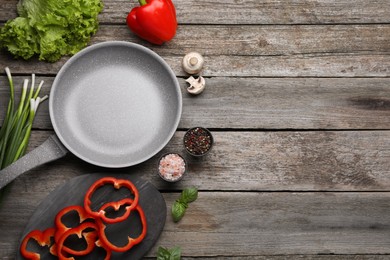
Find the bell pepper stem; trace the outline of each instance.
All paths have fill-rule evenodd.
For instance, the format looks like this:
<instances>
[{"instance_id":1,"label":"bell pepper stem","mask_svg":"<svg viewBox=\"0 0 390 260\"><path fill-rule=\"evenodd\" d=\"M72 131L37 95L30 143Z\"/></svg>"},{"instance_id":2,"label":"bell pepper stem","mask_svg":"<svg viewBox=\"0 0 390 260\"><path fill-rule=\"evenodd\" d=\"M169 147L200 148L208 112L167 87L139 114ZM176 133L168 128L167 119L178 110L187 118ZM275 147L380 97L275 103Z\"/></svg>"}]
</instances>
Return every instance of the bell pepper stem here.
<instances>
[{"instance_id":1,"label":"bell pepper stem","mask_svg":"<svg viewBox=\"0 0 390 260\"><path fill-rule=\"evenodd\" d=\"M139 0L139 4L142 6L147 4L147 1L145 0Z\"/></svg>"}]
</instances>

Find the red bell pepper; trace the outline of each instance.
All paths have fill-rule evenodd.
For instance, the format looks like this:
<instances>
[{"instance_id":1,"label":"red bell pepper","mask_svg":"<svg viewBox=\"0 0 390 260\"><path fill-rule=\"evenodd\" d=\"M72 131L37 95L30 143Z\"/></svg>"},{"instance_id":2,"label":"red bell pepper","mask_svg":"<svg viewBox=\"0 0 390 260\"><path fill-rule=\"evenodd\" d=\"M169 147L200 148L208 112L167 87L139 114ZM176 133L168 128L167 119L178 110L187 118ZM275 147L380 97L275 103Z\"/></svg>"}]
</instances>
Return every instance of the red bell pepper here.
<instances>
[{"instance_id":1,"label":"red bell pepper","mask_svg":"<svg viewBox=\"0 0 390 260\"><path fill-rule=\"evenodd\" d=\"M102 244L106 245L110 250L117 252L125 252L129 250L134 246L138 244L143 240L146 235L147 231L147 223L146 218L144 212L140 206L141 205L136 205L135 209L139 214L142 226L142 231L140 235L138 237L134 238L128 236L128 242L125 246L121 247L119 247L111 243L108 239L105 233L106 226L101 219L96 219L97 227L98 225L99 239L101 240ZM108 208L111 205L107 205Z\"/></svg>"},{"instance_id":2,"label":"red bell pepper","mask_svg":"<svg viewBox=\"0 0 390 260\"><path fill-rule=\"evenodd\" d=\"M21 244L20 251L21 255L27 259L36 260L42 259L39 253L33 252L28 249L27 248L28 242L32 239L36 241L41 247L45 247L45 246L49 247L50 252L51 254L56 256L57 254L56 249L52 240L52 237L54 241L55 228L49 228L43 231L38 230L34 230L28 233L24 238Z\"/></svg>"},{"instance_id":3,"label":"red bell pepper","mask_svg":"<svg viewBox=\"0 0 390 260\"><path fill-rule=\"evenodd\" d=\"M95 247L95 243L98 235L97 232L97 227L95 223L90 222L86 222L76 227L68 229L65 233L64 232L57 243L56 242L57 248L57 254L60 260L64 259L75 259L66 255L71 254L77 256L83 256L88 254L92 252ZM65 247L64 242L65 244L66 239L72 235L76 235L80 238L84 237L87 244L86 248L82 250L74 250L68 247ZM94 231L85 231L93 228Z\"/></svg>"},{"instance_id":4,"label":"red bell pepper","mask_svg":"<svg viewBox=\"0 0 390 260\"><path fill-rule=\"evenodd\" d=\"M155 44L160 45L171 40L175 36L177 27L176 12L175 8L171 0L138 0L141 6L133 8L128 15L126 21L129 28L137 35L141 38Z\"/></svg>"},{"instance_id":5,"label":"red bell pepper","mask_svg":"<svg viewBox=\"0 0 390 260\"><path fill-rule=\"evenodd\" d=\"M134 184L130 181L125 179L118 179L111 177L105 177L98 180L93 184L91 185L86 194L84 200L84 207L87 213L95 218L101 218L104 222L109 223L115 223L120 222L128 218L131 212L138 204L139 197L139 193L137 189ZM119 189L122 187L128 188L135 198L125 198L118 201L109 202L104 204L98 211L93 211L91 207L92 205L92 196L96 190L105 185L112 185L115 189ZM121 216L114 218L110 218L106 216L106 210L108 206L113 207L115 211L119 210L121 206L125 205L127 204L125 213Z\"/></svg>"}]
</instances>

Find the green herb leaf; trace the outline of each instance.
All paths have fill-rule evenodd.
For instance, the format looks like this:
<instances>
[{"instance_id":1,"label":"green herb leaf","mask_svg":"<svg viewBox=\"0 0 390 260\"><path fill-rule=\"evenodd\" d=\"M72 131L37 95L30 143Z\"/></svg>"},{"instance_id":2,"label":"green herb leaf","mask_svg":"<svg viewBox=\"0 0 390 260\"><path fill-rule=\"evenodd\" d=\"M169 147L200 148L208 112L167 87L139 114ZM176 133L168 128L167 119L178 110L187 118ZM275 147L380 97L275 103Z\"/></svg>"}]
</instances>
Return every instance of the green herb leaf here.
<instances>
[{"instance_id":1,"label":"green herb leaf","mask_svg":"<svg viewBox=\"0 0 390 260\"><path fill-rule=\"evenodd\" d=\"M10 69L6 66L5 71L9 82L10 92L10 97L5 117L2 125L0 129L0 169L3 169L15 161L25 154L31 133L32 125L39 105L46 97L42 98L38 97L43 82L42 81L38 88L34 93L35 77L34 73L32 77L30 89L28 92L28 82L27 78L24 82L21 95L18 106L16 106L15 99L15 89ZM0 203L1 201L3 190L0 193Z\"/></svg>"},{"instance_id":2,"label":"green herb leaf","mask_svg":"<svg viewBox=\"0 0 390 260\"><path fill-rule=\"evenodd\" d=\"M14 101L15 90L11 73L8 67L5 70L9 81L10 89L10 99L7 112L2 126L0 130L0 169L3 169L24 155L27 147L31 132L32 125L39 105L45 98L38 97L40 89L43 83L42 81L34 95L35 76L33 73L32 77L30 91L28 91L28 80L25 78L19 103L17 107Z\"/></svg>"},{"instance_id":3,"label":"green herb leaf","mask_svg":"<svg viewBox=\"0 0 390 260\"><path fill-rule=\"evenodd\" d=\"M172 207L172 217L174 222L179 222L177 221L181 220L185 213L186 209L188 205L185 203L179 201L175 201Z\"/></svg>"},{"instance_id":4,"label":"green herb leaf","mask_svg":"<svg viewBox=\"0 0 390 260\"><path fill-rule=\"evenodd\" d=\"M196 200L198 196L198 191L195 187L191 187L183 190L181 194L179 199L175 201L172 207L172 215L174 222L178 222L184 215L187 207L188 207L188 203L190 203Z\"/></svg>"},{"instance_id":5,"label":"green herb leaf","mask_svg":"<svg viewBox=\"0 0 390 260\"><path fill-rule=\"evenodd\" d=\"M181 258L181 248L179 247L175 247L169 250L170 252L170 260L180 260Z\"/></svg>"},{"instance_id":6,"label":"green herb leaf","mask_svg":"<svg viewBox=\"0 0 390 260\"><path fill-rule=\"evenodd\" d=\"M168 249L160 246L158 249L157 254L157 260L180 260L181 258L181 248L179 247L175 247L171 249Z\"/></svg>"},{"instance_id":7,"label":"green herb leaf","mask_svg":"<svg viewBox=\"0 0 390 260\"><path fill-rule=\"evenodd\" d=\"M198 191L195 187L191 187L183 190L181 194L180 200L187 203L190 203L196 200L198 196Z\"/></svg>"},{"instance_id":8,"label":"green herb leaf","mask_svg":"<svg viewBox=\"0 0 390 260\"><path fill-rule=\"evenodd\" d=\"M87 45L92 35L95 34L98 28L98 14L103 10L103 4L101 0L66 1L48 0L20 0L17 6L19 17L8 21L0 30L0 47L5 48L16 57L20 57L27 60L35 55L39 55L39 59L52 62L57 61L62 55L71 55L76 53Z\"/></svg>"},{"instance_id":9,"label":"green herb leaf","mask_svg":"<svg viewBox=\"0 0 390 260\"><path fill-rule=\"evenodd\" d=\"M166 248L160 246L158 249L157 254L157 260L169 260L170 254L169 250Z\"/></svg>"}]
</instances>

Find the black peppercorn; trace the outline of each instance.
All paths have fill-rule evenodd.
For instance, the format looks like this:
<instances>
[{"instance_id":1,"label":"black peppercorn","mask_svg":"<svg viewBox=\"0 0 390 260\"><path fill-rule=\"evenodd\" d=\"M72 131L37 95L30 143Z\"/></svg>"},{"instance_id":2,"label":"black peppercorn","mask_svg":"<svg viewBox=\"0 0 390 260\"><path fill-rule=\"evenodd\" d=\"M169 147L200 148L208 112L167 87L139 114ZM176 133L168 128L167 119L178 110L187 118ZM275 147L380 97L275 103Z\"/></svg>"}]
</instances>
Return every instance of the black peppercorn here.
<instances>
[{"instance_id":1,"label":"black peppercorn","mask_svg":"<svg viewBox=\"0 0 390 260\"><path fill-rule=\"evenodd\" d=\"M213 138L210 132L206 129L202 127L195 127L190 129L189 129L184 136L184 144L187 151L192 155L196 156L200 156L205 154L210 150L213 143Z\"/></svg>"}]
</instances>

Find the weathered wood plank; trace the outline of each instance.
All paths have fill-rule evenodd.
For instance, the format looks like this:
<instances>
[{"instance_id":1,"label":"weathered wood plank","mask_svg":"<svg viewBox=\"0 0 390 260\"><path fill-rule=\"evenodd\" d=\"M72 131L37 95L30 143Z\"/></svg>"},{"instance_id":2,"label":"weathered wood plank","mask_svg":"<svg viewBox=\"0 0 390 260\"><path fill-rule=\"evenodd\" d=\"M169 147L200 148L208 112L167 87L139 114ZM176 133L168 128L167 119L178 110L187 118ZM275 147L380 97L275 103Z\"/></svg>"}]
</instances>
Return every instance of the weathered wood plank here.
<instances>
[{"instance_id":1,"label":"weathered wood plank","mask_svg":"<svg viewBox=\"0 0 390 260\"><path fill-rule=\"evenodd\" d=\"M205 66L202 75L208 77L221 77L225 76L234 77L390 77L390 55L376 54L300 54L298 55L262 56L227 56L223 55L215 56L205 56ZM3 68L7 66L11 67L15 73L56 74L69 57L64 57L55 63L39 62L35 60L26 61L22 60L16 60L4 50L0 52L0 67ZM183 56L170 56L161 55L173 70L177 76L187 76L185 72L182 70L181 63Z\"/></svg>"},{"instance_id":2,"label":"weathered wood plank","mask_svg":"<svg viewBox=\"0 0 390 260\"><path fill-rule=\"evenodd\" d=\"M164 190L176 190L187 186L194 185L204 190L283 191L390 191L390 131L300 132L219 132L213 131L215 144L211 153L202 159L194 159L186 154L182 142L184 132L178 131L168 145L158 154L149 160L137 166L118 170L144 177L151 181L157 188ZM70 155L65 158L31 171L15 180L15 192L29 192L32 197L37 196L43 191L52 190L56 185L80 174L97 172L106 170L86 163ZM169 152L183 153L188 163L188 173L178 185L170 185L161 180L157 174L157 162L160 155ZM43 142L51 132L35 131L31 139L31 147L35 147Z\"/></svg>"},{"instance_id":3,"label":"weathered wood plank","mask_svg":"<svg viewBox=\"0 0 390 260\"><path fill-rule=\"evenodd\" d=\"M272 79L246 78L218 78L206 78L206 90L199 96L190 96L186 91L187 83L182 79L178 79L182 87L183 105L183 112L179 128L190 128L197 124L206 126L210 128L269 129L390 129L390 78L357 78L347 79L321 78L317 79L287 78ZM41 129L52 129L49 116L48 101L41 105L33 127ZM9 97L8 82L5 76L0 76L0 111L5 111ZM37 82L44 80L42 96L48 94L54 78L50 77L37 77ZM16 76L14 79L19 95L23 80L30 76ZM0 113L0 119L4 118L4 113Z\"/></svg>"},{"instance_id":4,"label":"weathered wood plank","mask_svg":"<svg viewBox=\"0 0 390 260\"><path fill-rule=\"evenodd\" d=\"M205 58L205 62L208 66L205 66L204 75L212 77L217 76L260 77L388 77L390 74L390 56L368 54L364 55L325 54L311 55L277 56L263 57L255 56L214 56ZM166 59L171 66L178 63L168 57Z\"/></svg>"},{"instance_id":5,"label":"weathered wood plank","mask_svg":"<svg viewBox=\"0 0 390 260\"><path fill-rule=\"evenodd\" d=\"M217 23L222 24L340 24L373 23L390 23L390 8L387 0L367 1L361 0L351 1L347 0L337 1L322 1L314 0L306 1L302 0L296 1L259 1L255 0L243 1L226 0L222 1L196 0L173 0L176 7L178 22L182 24L213 24ZM109 1L103 0L105 6L103 11L99 17L100 23L109 23L124 24L128 12L134 7L139 4L135 1L131 2L124 0ZM1 0L0 21L4 21L16 17L16 4L19 0Z\"/></svg>"},{"instance_id":6,"label":"weathered wood plank","mask_svg":"<svg viewBox=\"0 0 390 260\"><path fill-rule=\"evenodd\" d=\"M276 192L268 193L246 192L200 192L198 199L189 206L183 219L178 224L174 224L169 213L171 205L178 197L179 193L167 193L163 194L167 202L168 210L166 225L159 240L148 256L155 256L157 247L161 245L166 247L181 246L183 256L221 256L283 255L298 254L389 254L390 232L390 193L294 193ZM18 196L5 201L0 211L0 226L2 233L0 240L0 258L12 257L17 249L17 238L39 201L31 198L30 192L20 192ZM9 218L9 211L13 212L13 217Z\"/></svg>"},{"instance_id":7,"label":"weathered wood plank","mask_svg":"<svg viewBox=\"0 0 390 260\"><path fill-rule=\"evenodd\" d=\"M183 94L183 114L180 126L188 128L196 124L205 125L212 128L299 129L390 129L390 82L388 78L384 79L300 79L289 78L277 79L245 78L211 78L206 81L206 89L201 96L194 97L187 94Z\"/></svg>"},{"instance_id":8,"label":"weathered wood plank","mask_svg":"<svg viewBox=\"0 0 390 260\"><path fill-rule=\"evenodd\" d=\"M184 25L180 26L174 39L160 47L148 43L135 36L125 25L113 26L104 25L100 27L96 35L92 39L91 44L113 39L134 42L144 45L162 55L173 55L184 56L185 53L196 50L204 55L258 55L262 56L273 55L285 55L319 53L383 53L388 54L390 51L390 25L319 25L315 26L299 25L279 26L269 25L271 26L213 25L206 26L188 25Z\"/></svg>"},{"instance_id":9,"label":"weathered wood plank","mask_svg":"<svg viewBox=\"0 0 390 260\"><path fill-rule=\"evenodd\" d=\"M390 202L388 193L285 193L201 193L197 201L190 205L185 217L179 224L173 224L169 215L166 227L160 240L166 246L182 245L183 255L238 255L281 254L362 253L389 253L390 236L388 234L390 227L390 221L388 217ZM173 202L177 195L166 194L167 201Z\"/></svg>"},{"instance_id":10,"label":"weathered wood plank","mask_svg":"<svg viewBox=\"0 0 390 260\"><path fill-rule=\"evenodd\" d=\"M181 59L187 52L196 50L204 55L206 59L206 65L203 74L207 76L250 76L273 77L376 77L385 77L390 75L390 63L388 54L390 50L390 25L354 25L298 26L208 26L203 29L195 26L184 26L179 28L178 33L174 40L162 46L154 46L143 41L136 37L124 26L101 26L98 32L92 39L91 44L111 40L120 40L134 42L144 45L152 49L167 60L178 76L185 76L181 66ZM16 73L36 73L55 74L69 57L65 57L56 63L16 60L3 49L0 53L0 67L11 66Z\"/></svg>"}]
</instances>

